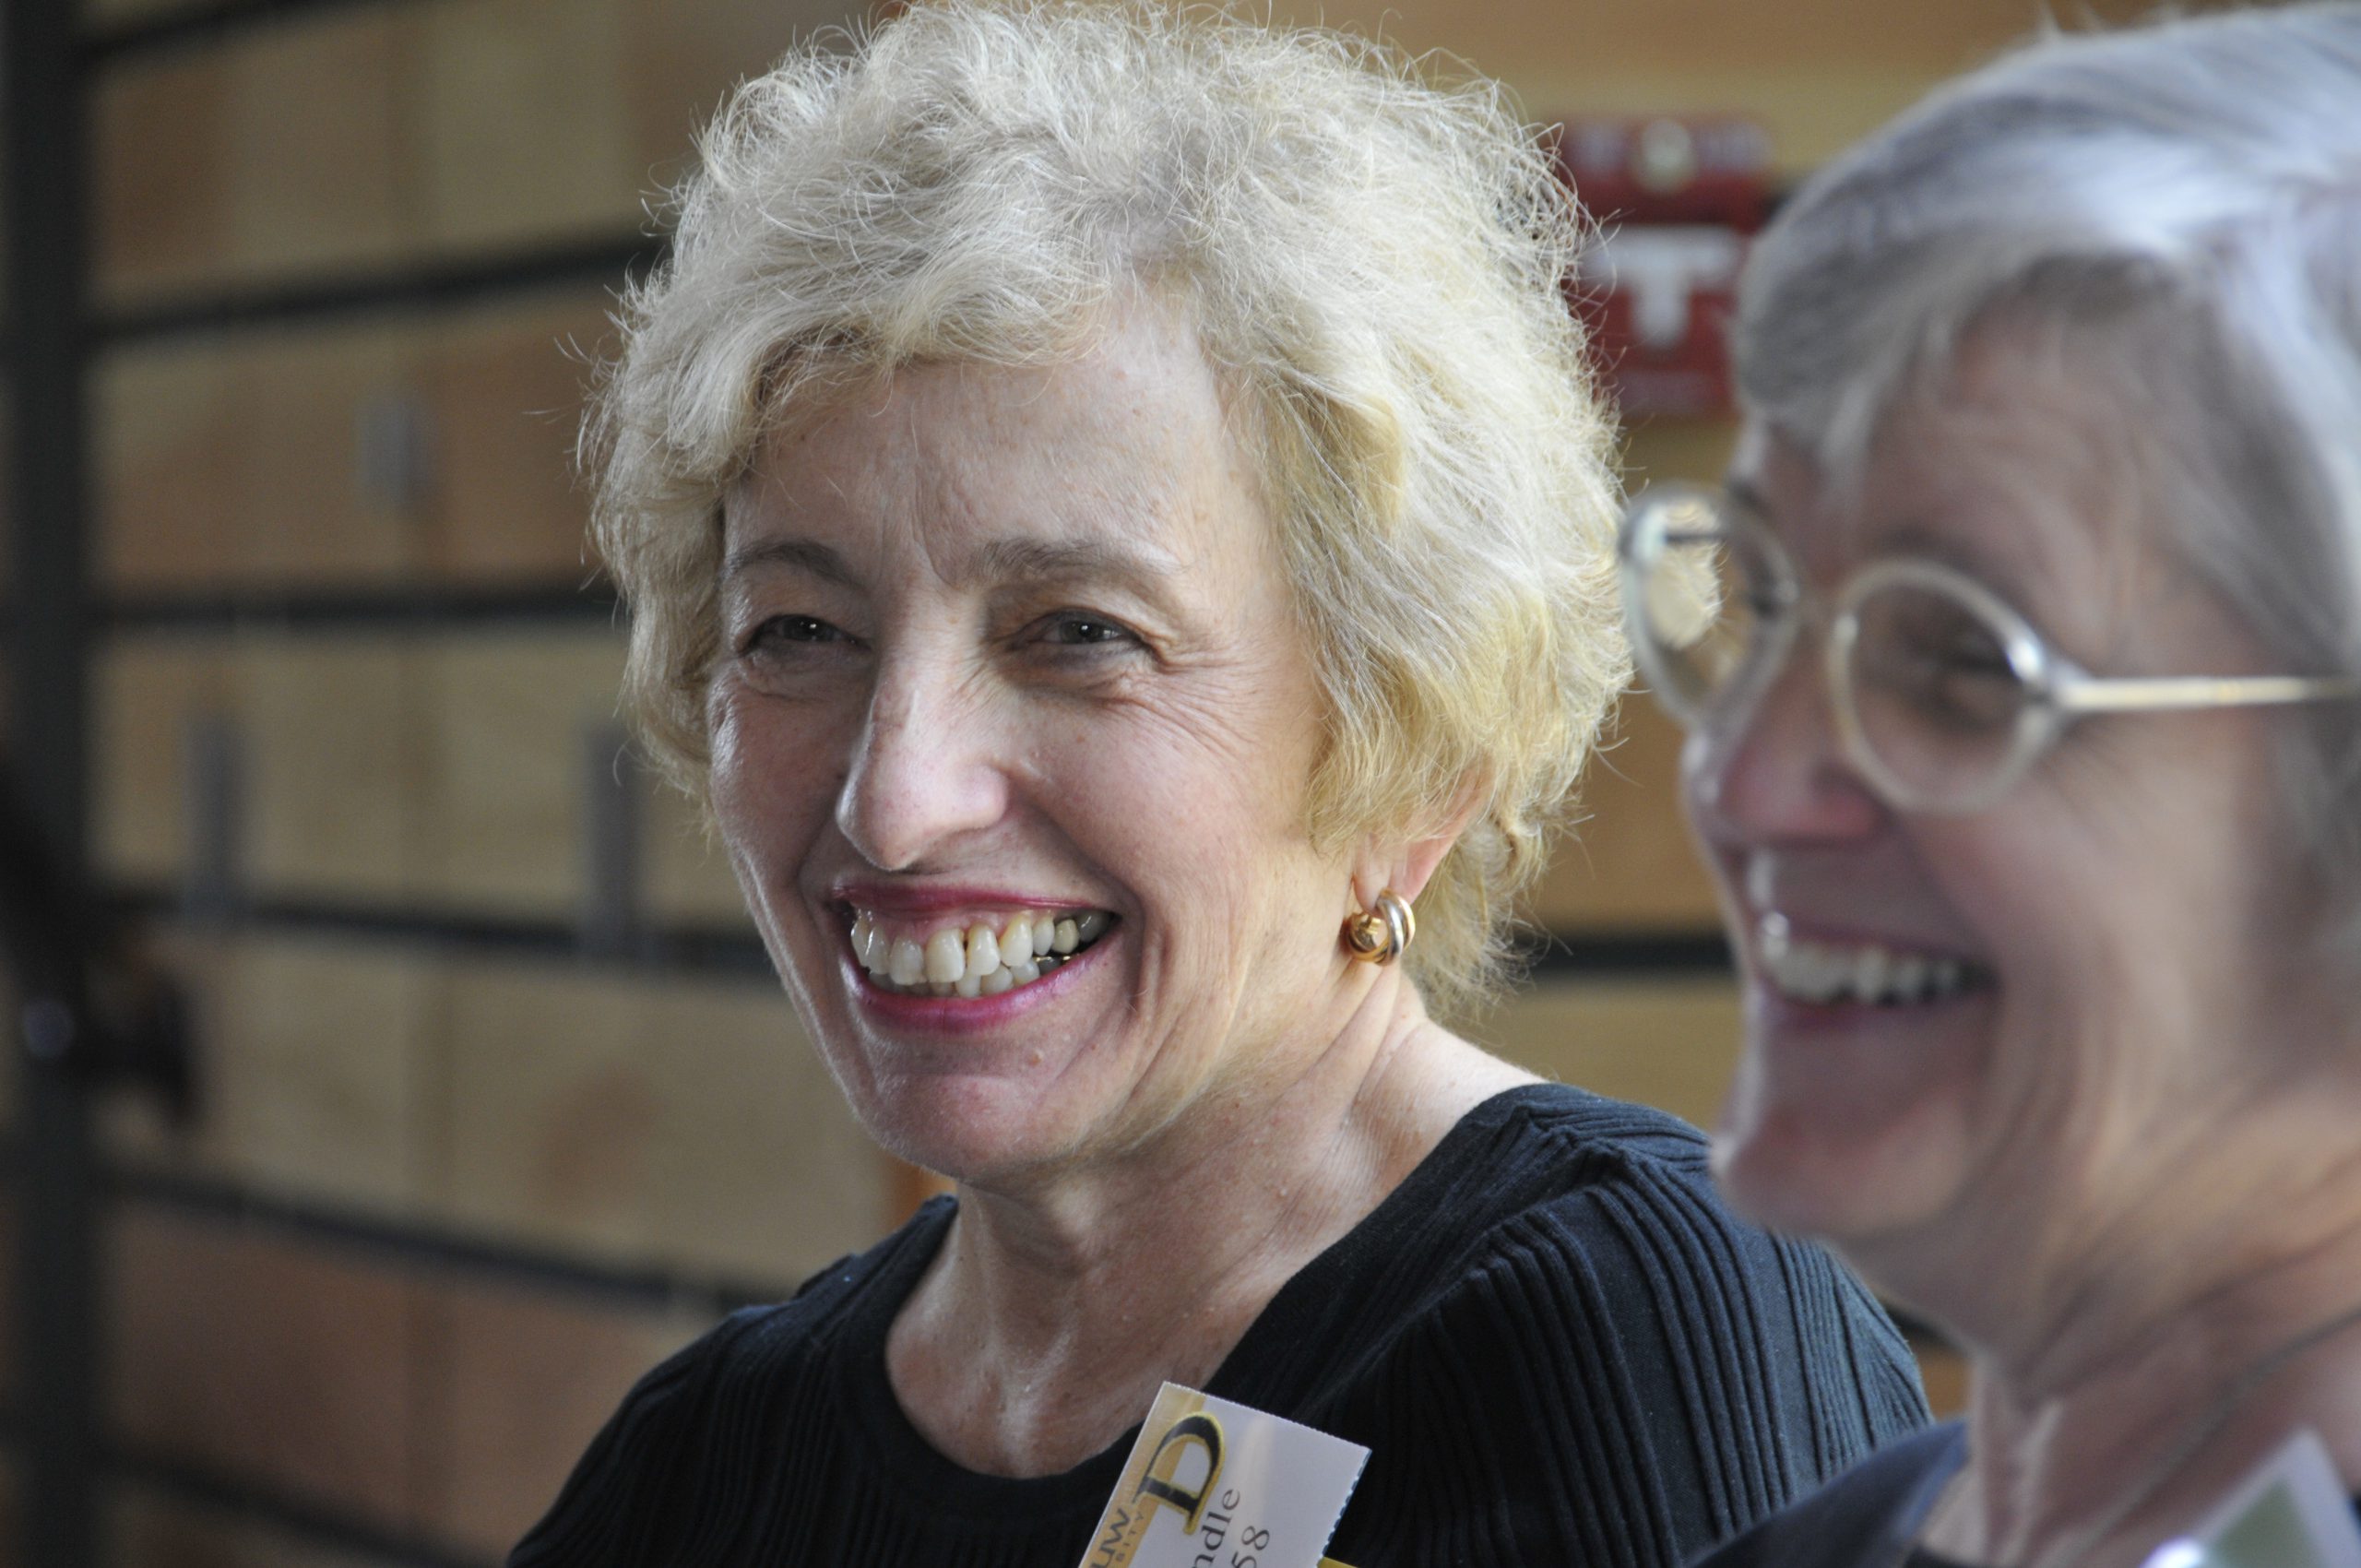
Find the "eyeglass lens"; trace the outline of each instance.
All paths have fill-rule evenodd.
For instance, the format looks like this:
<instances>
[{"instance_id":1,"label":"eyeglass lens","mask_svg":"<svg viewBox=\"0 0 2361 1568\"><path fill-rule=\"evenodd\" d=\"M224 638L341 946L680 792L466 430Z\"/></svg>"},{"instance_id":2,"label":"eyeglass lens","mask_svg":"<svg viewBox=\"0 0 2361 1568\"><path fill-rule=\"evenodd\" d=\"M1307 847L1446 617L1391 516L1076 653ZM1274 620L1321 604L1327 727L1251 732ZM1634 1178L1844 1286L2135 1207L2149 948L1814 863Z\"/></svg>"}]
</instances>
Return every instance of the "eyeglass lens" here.
<instances>
[{"instance_id":1,"label":"eyeglass lens","mask_svg":"<svg viewBox=\"0 0 2361 1568\"><path fill-rule=\"evenodd\" d=\"M1669 503L1659 517L1655 545L1631 588L1637 595L1643 660L1662 698L1687 722L1697 723L1729 698L1733 687L1750 676L1761 661L1770 616L1776 614L1774 568L1750 536L1724 529L1706 503L1683 497Z\"/></svg>"},{"instance_id":2,"label":"eyeglass lens","mask_svg":"<svg viewBox=\"0 0 2361 1568\"><path fill-rule=\"evenodd\" d=\"M2034 696L2010 659L2007 632L1968 600L1924 583L1886 581L1870 586L1852 602L1853 629L1835 699L1850 706L1857 734L1893 784L1929 803L1970 798L2014 764ZM1709 503L1682 493L1655 515L1631 578L1643 673L1678 717L1690 725L1724 720L1767 679L1788 637L1797 595L1771 544L1748 527L1732 524Z\"/></svg>"},{"instance_id":3,"label":"eyeglass lens","mask_svg":"<svg viewBox=\"0 0 2361 1568\"><path fill-rule=\"evenodd\" d=\"M2011 766L2032 695L2010 659L2005 635L1971 605L1950 593L1917 584L1881 583L1860 597L1853 608L1855 628L1843 677L1863 742L1879 763L1914 795L1931 802L1972 793Z\"/></svg>"}]
</instances>

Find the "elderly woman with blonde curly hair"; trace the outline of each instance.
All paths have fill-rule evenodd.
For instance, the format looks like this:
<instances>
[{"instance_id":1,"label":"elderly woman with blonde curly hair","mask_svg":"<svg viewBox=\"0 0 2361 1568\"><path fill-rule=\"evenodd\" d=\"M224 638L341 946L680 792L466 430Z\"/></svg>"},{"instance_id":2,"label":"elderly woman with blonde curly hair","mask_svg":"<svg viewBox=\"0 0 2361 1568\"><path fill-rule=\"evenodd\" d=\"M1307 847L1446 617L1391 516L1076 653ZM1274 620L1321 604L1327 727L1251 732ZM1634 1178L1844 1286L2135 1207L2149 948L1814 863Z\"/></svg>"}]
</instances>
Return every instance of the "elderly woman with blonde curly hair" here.
<instances>
[{"instance_id":1,"label":"elderly woman with blonde curly hair","mask_svg":"<svg viewBox=\"0 0 2361 1568\"><path fill-rule=\"evenodd\" d=\"M1495 983L1507 911L1626 671L1614 596L1608 432L1560 292L1581 231L1546 157L1484 91L1430 89L1370 48L1145 6L921 6L839 53L801 52L742 90L710 134L666 267L627 302L628 340L592 425L600 542L634 609L630 695L656 750L711 809L767 948L856 1116L889 1149L958 1183L877 1248L826 1270L786 1305L743 1313L647 1377L599 1439L516 1564L1045 1565L1082 1563L1135 1429L1168 1379L1322 1429L1372 1450L1331 1550L1351 1564L1674 1563L1915 1423L1923 1413L1907 1353L1871 1300L1821 1255L1735 1223L1712 1197L1698 1135L1667 1117L1535 1080L1437 1024Z\"/></svg>"}]
</instances>

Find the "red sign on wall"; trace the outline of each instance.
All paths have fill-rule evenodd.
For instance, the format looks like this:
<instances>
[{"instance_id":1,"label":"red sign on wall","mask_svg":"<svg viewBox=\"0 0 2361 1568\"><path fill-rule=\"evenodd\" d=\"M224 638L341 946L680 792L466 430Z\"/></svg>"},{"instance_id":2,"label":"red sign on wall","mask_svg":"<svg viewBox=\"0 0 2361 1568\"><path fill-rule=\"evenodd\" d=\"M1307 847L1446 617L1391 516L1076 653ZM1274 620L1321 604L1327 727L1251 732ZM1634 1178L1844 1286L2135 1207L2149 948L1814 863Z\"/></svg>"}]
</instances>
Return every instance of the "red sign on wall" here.
<instances>
[{"instance_id":1,"label":"red sign on wall","mask_svg":"<svg viewBox=\"0 0 2361 1568\"><path fill-rule=\"evenodd\" d=\"M1713 415L1732 408L1726 336L1736 279L1749 238L1760 228L1768 206L1768 136L1758 124L1736 118L1667 117L1652 119L1572 120L1561 125L1558 150L1560 168L1600 228L1602 236L1584 260L1575 303L1593 333L1594 346L1625 414Z\"/></svg>"}]
</instances>

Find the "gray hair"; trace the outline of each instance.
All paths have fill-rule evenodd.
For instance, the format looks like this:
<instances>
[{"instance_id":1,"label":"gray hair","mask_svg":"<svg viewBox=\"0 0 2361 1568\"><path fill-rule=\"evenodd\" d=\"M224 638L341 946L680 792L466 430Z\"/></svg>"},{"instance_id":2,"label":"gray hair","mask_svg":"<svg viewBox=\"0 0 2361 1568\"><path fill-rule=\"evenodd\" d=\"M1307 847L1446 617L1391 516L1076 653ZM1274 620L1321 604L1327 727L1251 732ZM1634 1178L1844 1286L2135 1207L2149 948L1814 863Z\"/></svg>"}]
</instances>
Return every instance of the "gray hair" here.
<instances>
[{"instance_id":1,"label":"gray hair","mask_svg":"<svg viewBox=\"0 0 2361 1568\"><path fill-rule=\"evenodd\" d=\"M2063 333L2131 422L2155 418L2176 542L2197 571L2295 672L2361 672L2361 5L2330 4L2163 21L2122 32L2047 38L1941 90L1808 181L1757 244L1742 283L1734 341L1746 406L1834 476L1857 475L1883 421L1912 388L1925 386L1980 324L2006 315ZM2317 709L2286 771L2297 811L2361 950L2361 715L2341 703Z\"/></svg>"},{"instance_id":2,"label":"gray hair","mask_svg":"<svg viewBox=\"0 0 2361 1568\"><path fill-rule=\"evenodd\" d=\"M1423 894L1412 971L1441 1007L1476 1001L1498 973L1506 922L1627 670L1614 584L1612 431L1562 291L1587 235L1546 150L1487 84L1441 88L1373 44L1139 0L930 0L836 49L803 48L739 90L704 139L702 168L680 193L670 261L623 302L625 339L585 432L597 539L634 612L626 696L655 754L683 787L701 794L708 770L704 696L716 658L719 501L765 436L916 361L1055 363L1082 353L1129 296L1146 293L1186 312L1264 486L1329 713L1308 829L1329 848L1377 827L1439 827L1474 795L1476 815Z\"/></svg>"}]
</instances>

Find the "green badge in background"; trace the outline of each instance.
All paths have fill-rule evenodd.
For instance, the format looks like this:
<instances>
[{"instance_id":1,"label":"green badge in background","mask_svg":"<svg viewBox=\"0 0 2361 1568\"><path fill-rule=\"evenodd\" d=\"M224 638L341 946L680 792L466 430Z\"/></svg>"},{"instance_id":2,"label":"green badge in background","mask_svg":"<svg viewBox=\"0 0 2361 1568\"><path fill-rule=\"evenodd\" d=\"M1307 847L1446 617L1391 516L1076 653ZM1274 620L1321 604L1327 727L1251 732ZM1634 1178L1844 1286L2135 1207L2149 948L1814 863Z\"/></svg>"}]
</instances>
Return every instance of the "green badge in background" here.
<instances>
[{"instance_id":1,"label":"green badge in background","mask_svg":"<svg viewBox=\"0 0 2361 1568\"><path fill-rule=\"evenodd\" d=\"M2143 1568L2361 1568L2361 1529L2333 1465L2319 1437L2308 1428L2265 1459L2191 1534L2167 1542L2150 1556Z\"/></svg>"}]
</instances>

